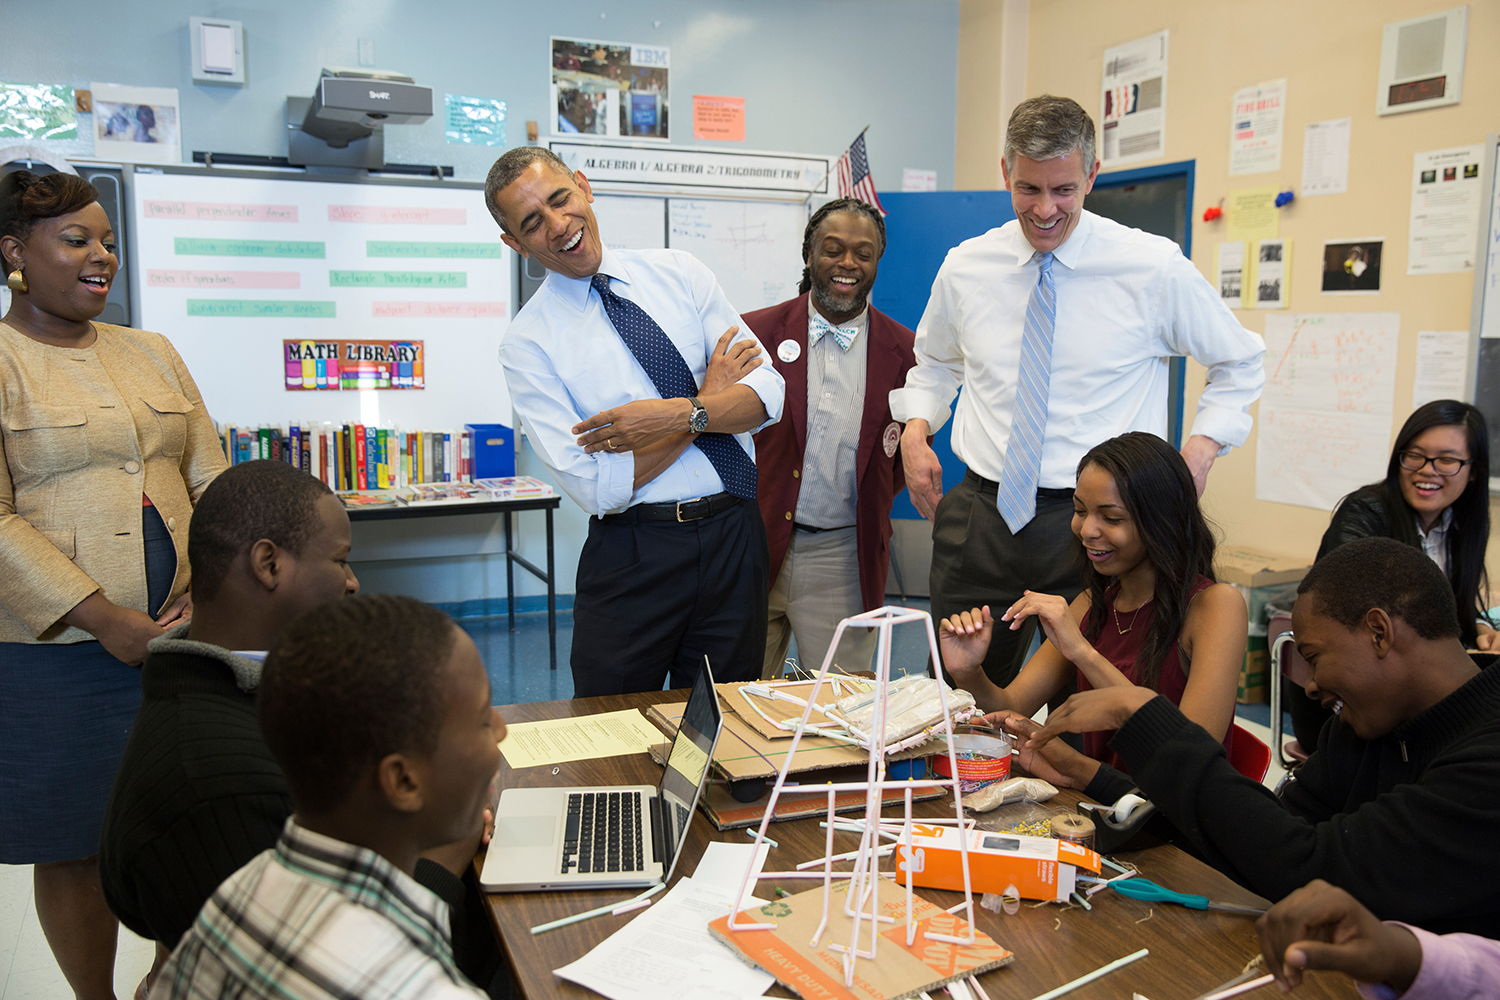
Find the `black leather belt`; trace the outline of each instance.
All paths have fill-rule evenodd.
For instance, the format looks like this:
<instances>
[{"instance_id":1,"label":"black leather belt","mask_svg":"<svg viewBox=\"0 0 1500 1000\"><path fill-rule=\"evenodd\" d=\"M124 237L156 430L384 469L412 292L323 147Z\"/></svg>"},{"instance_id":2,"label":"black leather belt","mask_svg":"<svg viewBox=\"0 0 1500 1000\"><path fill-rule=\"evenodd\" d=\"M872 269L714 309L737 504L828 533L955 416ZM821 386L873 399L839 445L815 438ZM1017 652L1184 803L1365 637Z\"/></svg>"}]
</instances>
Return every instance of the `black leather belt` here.
<instances>
[{"instance_id":1,"label":"black leather belt","mask_svg":"<svg viewBox=\"0 0 1500 1000\"><path fill-rule=\"evenodd\" d=\"M965 474L965 480L982 492L991 493L996 493L999 485L996 481L984 478L971 470L967 470ZM1038 488L1036 492L1038 499L1070 499L1074 493L1074 489Z\"/></svg>"},{"instance_id":2,"label":"black leather belt","mask_svg":"<svg viewBox=\"0 0 1500 1000\"><path fill-rule=\"evenodd\" d=\"M818 533L845 530L856 527L853 524L835 527L819 527L808 525L798 522L794 522L794 528L797 530L812 533Z\"/></svg>"},{"instance_id":3,"label":"black leather belt","mask_svg":"<svg viewBox=\"0 0 1500 1000\"><path fill-rule=\"evenodd\" d=\"M633 522L646 521L667 521L686 522L698 520L716 515L742 502L740 498L726 491L711 496L672 503L662 503L638 504L621 513L607 515L600 520Z\"/></svg>"}]
</instances>

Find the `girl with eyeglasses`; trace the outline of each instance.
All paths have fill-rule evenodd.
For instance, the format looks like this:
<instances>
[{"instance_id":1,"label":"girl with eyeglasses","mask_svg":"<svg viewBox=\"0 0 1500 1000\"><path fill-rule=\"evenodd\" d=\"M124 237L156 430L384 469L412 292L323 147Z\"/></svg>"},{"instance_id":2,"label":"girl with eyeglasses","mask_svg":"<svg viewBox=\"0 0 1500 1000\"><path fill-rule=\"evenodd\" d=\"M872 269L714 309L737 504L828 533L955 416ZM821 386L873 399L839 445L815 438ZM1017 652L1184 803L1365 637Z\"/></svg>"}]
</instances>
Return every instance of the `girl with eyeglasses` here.
<instances>
[{"instance_id":1,"label":"girl with eyeglasses","mask_svg":"<svg viewBox=\"0 0 1500 1000\"><path fill-rule=\"evenodd\" d=\"M1500 636L1487 615L1481 594L1487 590L1485 559L1490 529L1488 432L1483 414L1470 404L1454 400L1436 400L1417 409L1405 422L1397 437L1384 480L1360 488L1340 501L1319 546L1318 559L1344 543L1363 537L1389 537L1422 549L1446 573L1452 587L1465 646L1488 651L1500 651ZM1330 713L1293 686L1286 691L1297 740L1309 750L1316 746L1318 732Z\"/></svg>"}]
</instances>

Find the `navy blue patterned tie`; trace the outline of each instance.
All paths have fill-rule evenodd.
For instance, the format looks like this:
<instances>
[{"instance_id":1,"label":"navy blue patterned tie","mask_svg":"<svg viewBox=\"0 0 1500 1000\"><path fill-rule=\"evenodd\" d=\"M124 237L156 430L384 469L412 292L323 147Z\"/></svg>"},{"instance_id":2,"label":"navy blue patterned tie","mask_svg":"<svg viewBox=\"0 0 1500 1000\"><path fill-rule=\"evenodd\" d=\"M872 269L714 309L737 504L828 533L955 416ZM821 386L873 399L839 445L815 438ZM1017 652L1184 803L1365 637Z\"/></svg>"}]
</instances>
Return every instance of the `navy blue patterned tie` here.
<instances>
[{"instance_id":1,"label":"navy blue patterned tie","mask_svg":"<svg viewBox=\"0 0 1500 1000\"><path fill-rule=\"evenodd\" d=\"M606 313L622 339L643 368L663 399L695 397L699 388L680 352L658 324L638 305L617 295L610 289L608 276L597 272L591 280L592 287L598 291ZM694 443L706 456L731 494L750 501L756 498L757 468L736 438L728 433L705 433L697 436Z\"/></svg>"}]
</instances>

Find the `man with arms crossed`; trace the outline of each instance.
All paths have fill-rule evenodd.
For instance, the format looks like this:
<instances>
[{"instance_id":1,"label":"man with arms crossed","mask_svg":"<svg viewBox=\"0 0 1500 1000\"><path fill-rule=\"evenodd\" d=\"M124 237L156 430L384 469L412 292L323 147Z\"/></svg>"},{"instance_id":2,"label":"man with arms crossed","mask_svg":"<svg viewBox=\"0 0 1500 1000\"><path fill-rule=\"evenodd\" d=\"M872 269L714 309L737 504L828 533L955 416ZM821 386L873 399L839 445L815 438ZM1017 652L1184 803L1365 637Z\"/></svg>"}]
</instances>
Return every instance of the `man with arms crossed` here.
<instances>
[{"instance_id":1,"label":"man with arms crossed","mask_svg":"<svg viewBox=\"0 0 1500 1000\"><path fill-rule=\"evenodd\" d=\"M898 448L899 430L888 410L888 391L901 385L913 364L913 333L868 304L886 241L884 222L877 208L848 197L824 204L809 220L802 245L805 267L799 297L745 316L746 324L777 353L773 365L786 381L788 418L759 432L755 438L761 480L759 501L770 547L770 619L763 678L779 676L793 632L803 669L820 668L840 620L880 606L886 591L892 498L905 484ZM850 671L869 669L877 636L872 629L850 629L843 638L835 661Z\"/></svg>"},{"instance_id":2,"label":"man with arms crossed","mask_svg":"<svg viewBox=\"0 0 1500 1000\"><path fill-rule=\"evenodd\" d=\"M1252 421L1247 410L1262 390L1264 341L1241 326L1213 289L1172 241L1131 229L1083 210L1098 171L1093 121L1073 100L1042 95L1019 104L1008 124L1002 167L1017 219L953 249L939 272L916 336L917 365L890 399L891 413L905 424L901 445L907 486L917 509L934 522L930 587L934 619L994 601L1013 601L1027 589L1073 597L1079 591L1070 523L1076 465L1088 448L1129 430L1166 434L1169 357L1189 354L1209 369L1184 455L1201 494L1214 458L1246 440ZM985 658L985 672L1001 687L1017 675L1032 629L999 630ZM965 388L954 415L953 450L969 466L963 481L944 497L940 464L927 439L944 423L960 384Z\"/></svg>"},{"instance_id":3,"label":"man with arms crossed","mask_svg":"<svg viewBox=\"0 0 1500 1000\"><path fill-rule=\"evenodd\" d=\"M768 584L765 533L755 503L757 478L751 432L781 417L784 383L772 367L760 365L759 349L706 267L682 251L608 251L601 242L589 181L543 147L511 149L494 164L486 181L486 203L512 249L543 264L552 273L507 329L499 351L510 395L534 447L570 497L592 515L577 574L572 661L575 697L658 690L669 673L674 687L688 686L706 654L720 680L757 679L764 654Z\"/></svg>"}]
</instances>

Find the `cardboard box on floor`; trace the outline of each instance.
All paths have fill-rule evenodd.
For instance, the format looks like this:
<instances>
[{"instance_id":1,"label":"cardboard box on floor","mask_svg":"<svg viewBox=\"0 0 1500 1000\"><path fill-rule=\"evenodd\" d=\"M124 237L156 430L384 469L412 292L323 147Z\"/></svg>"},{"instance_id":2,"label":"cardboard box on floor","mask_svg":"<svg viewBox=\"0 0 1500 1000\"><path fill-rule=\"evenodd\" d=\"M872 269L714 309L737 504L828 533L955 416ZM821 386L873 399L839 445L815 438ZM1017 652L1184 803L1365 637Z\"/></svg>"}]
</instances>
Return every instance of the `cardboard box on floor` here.
<instances>
[{"instance_id":1,"label":"cardboard box on floor","mask_svg":"<svg viewBox=\"0 0 1500 1000\"><path fill-rule=\"evenodd\" d=\"M1218 581L1235 585L1246 600L1250 616L1250 636L1237 690L1237 702L1244 704L1266 702L1270 668L1263 608L1272 601L1285 598L1288 589L1294 590L1310 568L1311 560L1267 553L1244 546L1219 546L1216 552L1215 571Z\"/></svg>"}]
</instances>

